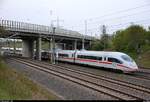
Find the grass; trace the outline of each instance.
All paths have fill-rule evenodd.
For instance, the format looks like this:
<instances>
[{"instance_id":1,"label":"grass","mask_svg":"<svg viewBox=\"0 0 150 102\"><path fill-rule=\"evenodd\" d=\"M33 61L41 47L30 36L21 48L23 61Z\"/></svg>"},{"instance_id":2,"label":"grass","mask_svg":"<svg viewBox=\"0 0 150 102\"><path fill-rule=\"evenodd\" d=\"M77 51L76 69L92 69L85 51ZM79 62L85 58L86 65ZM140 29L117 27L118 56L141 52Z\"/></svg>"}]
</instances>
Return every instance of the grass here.
<instances>
[{"instance_id":1,"label":"grass","mask_svg":"<svg viewBox=\"0 0 150 102\"><path fill-rule=\"evenodd\" d=\"M4 62L0 59L0 100L2 99L19 100L53 100L58 99L57 96L54 95L42 87L30 80L25 76L20 73L19 73L15 70L7 67Z\"/></svg>"},{"instance_id":2,"label":"grass","mask_svg":"<svg viewBox=\"0 0 150 102\"><path fill-rule=\"evenodd\" d=\"M148 51L146 52L142 54L141 53L141 57L140 60L136 61L139 63L139 66L146 67L146 68L150 68L150 51Z\"/></svg>"}]
</instances>

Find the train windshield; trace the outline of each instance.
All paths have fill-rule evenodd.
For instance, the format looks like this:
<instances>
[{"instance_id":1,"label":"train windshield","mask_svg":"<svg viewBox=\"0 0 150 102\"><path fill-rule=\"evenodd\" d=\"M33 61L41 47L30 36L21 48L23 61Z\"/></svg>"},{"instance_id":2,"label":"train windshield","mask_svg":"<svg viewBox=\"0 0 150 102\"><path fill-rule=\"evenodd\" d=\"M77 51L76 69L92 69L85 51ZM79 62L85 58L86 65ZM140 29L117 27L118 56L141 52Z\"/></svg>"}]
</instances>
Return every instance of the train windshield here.
<instances>
[{"instance_id":1,"label":"train windshield","mask_svg":"<svg viewBox=\"0 0 150 102\"><path fill-rule=\"evenodd\" d=\"M133 62L132 58L126 55L122 55L123 56L121 56L123 60L124 58L124 60L129 62Z\"/></svg>"}]
</instances>

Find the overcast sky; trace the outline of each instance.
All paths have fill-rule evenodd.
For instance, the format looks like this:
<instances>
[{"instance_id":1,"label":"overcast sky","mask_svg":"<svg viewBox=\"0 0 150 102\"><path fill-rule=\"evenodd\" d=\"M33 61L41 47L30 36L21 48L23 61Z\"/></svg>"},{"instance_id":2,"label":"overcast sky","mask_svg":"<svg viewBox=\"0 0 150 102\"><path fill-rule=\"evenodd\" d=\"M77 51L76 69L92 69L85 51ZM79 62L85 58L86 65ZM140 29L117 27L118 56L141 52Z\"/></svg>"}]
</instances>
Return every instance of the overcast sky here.
<instances>
[{"instance_id":1,"label":"overcast sky","mask_svg":"<svg viewBox=\"0 0 150 102\"><path fill-rule=\"evenodd\" d=\"M50 25L51 21L52 20L56 20L58 16L60 20L63 20L63 22L60 22L60 26L62 26L67 29L79 31L79 32L84 33L85 29L85 26L84 21L87 20L87 31L88 35L92 35L99 34L100 32L100 26L104 24L107 26L107 32L111 33L119 29L124 28L125 28L131 24L131 22L135 23L136 24L140 24L146 27L150 24L150 0L0 0L0 18L3 19L21 21L38 24L45 25ZM58 23L54 22L55 26Z\"/></svg>"}]
</instances>

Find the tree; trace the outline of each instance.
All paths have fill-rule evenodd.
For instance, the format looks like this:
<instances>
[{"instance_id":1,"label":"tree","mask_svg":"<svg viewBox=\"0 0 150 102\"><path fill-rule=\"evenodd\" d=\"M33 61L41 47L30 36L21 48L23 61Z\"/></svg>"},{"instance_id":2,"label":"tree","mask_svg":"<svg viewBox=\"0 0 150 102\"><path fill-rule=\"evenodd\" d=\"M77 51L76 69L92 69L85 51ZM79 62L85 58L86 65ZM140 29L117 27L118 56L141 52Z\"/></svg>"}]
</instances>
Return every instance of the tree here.
<instances>
[{"instance_id":1,"label":"tree","mask_svg":"<svg viewBox=\"0 0 150 102\"><path fill-rule=\"evenodd\" d=\"M103 47L101 45L100 40L96 40L92 41L92 42L90 50L92 50L99 51L103 49Z\"/></svg>"},{"instance_id":2,"label":"tree","mask_svg":"<svg viewBox=\"0 0 150 102\"><path fill-rule=\"evenodd\" d=\"M143 51L145 52L150 50L150 30L146 32L144 40L144 45L142 47Z\"/></svg>"},{"instance_id":3,"label":"tree","mask_svg":"<svg viewBox=\"0 0 150 102\"><path fill-rule=\"evenodd\" d=\"M8 31L7 31L2 27L0 25L0 36L1 36L8 33Z\"/></svg>"},{"instance_id":4,"label":"tree","mask_svg":"<svg viewBox=\"0 0 150 102\"><path fill-rule=\"evenodd\" d=\"M128 52L132 52L137 54L141 52L141 49L144 44L145 44L146 30L142 27L138 25L132 25L126 29L121 31L117 31L114 37L113 38L112 42L113 42L114 49L116 49L118 51Z\"/></svg>"},{"instance_id":5,"label":"tree","mask_svg":"<svg viewBox=\"0 0 150 102\"><path fill-rule=\"evenodd\" d=\"M148 28L149 32L150 30L150 25Z\"/></svg>"},{"instance_id":6,"label":"tree","mask_svg":"<svg viewBox=\"0 0 150 102\"><path fill-rule=\"evenodd\" d=\"M113 49L119 51L123 51L125 48L125 46L121 46L125 44L123 43L126 41L123 41L124 39L123 40L124 36L124 31L120 31L122 30L118 31L113 35L112 41L113 45Z\"/></svg>"},{"instance_id":7,"label":"tree","mask_svg":"<svg viewBox=\"0 0 150 102\"><path fill-rule=\"evenodd\" d=\"M93 50L100 51L107 50L111 50L111 40L112 36L110 36L107 34L104 35L103 34L100 40L95 40L93 41L90 49Z\"/></svg>"},{"instance_id":8,"label":"tree","mask_svg":"<svg viewBox=\"0 0 150 102\"><path fill-rule=\"evenodd\" d=\"M111 42L111 36L110 36L107 34L103 34L101 37L100 42L103 49L103 50L107 50L111 48L110 44Z\"/></svg>"}]
</instances>

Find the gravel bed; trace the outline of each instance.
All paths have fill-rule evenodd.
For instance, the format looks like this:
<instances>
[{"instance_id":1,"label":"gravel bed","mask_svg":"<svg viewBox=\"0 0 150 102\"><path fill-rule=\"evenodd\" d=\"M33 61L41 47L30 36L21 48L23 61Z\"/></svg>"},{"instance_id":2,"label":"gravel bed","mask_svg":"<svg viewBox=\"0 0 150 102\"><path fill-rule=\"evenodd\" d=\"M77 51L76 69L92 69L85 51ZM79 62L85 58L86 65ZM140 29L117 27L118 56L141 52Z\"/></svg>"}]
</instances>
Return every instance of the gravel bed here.
<instances>
[{"instance_id":1,"label":"gravel bed","mask_svg":"<svg viewBox=\"0 0 150 102\"><path fill-rule=\"evenodd\" d=\"M11 68L15 68L16 69L20 72L24 74L31 79L40 84L44 86L49 89L49 90L53 92L59 97L62 99L73 100L115 100L115 99L107 95L101 94L103 93L96 92L92 90L77 84L66 80L59 77L54 76L50 74L48 74L44 72L34 69L33 69L30 67L23 64L17 63L19 62L14 62L7 59L6 61Z\"/></svg>"},{"instance_id":2,"label":"gravel bed","mask_svg":"<svg viewBox=\"0 0 150 102\"><path fill-rule=\"evenodd\" d=\"M134 84L139 85L150 88L150 80L142 80L134 77L134 75L132 76L133 75L122 74L124 73L119 73L108 70L104 70L96 68L90 67L85 67L77 65L71 65L70 63L70 65L62 63L59 64L65 66L66 66L72 69L77 69L78 67L78 70L89 72L97 75L101 75L115 79L120 80L127 82L133 83Z\"/></svg>"},{"instance_id":3,"label":"gravel bed","mask_svg":"<svg viewBox=\"0 0 150 102\"><path fill-rule=\"evenodd\" d=\"M144 75L150 78L150 69L138 69L140 70L136 73Z\"/></svg>"},{"instance_id":4,"label":"gravel bed","mask_svg":"<svg viewBox=\"0 0 150 102\"><path fill-rule=\"evenodd\" d=\"M142 77L148 80L150 80L150 73L146 72L137 72L133 74L137 77Z\"/></svg>"},{"instance_id":5,"label":"gravel bed","mask_svg":"<svg viewBox=\"0 0 150 102\"><path fill-rule=\"evenodd\" d=\"M135 89L120 85L116 84L106 81L95 78L93 78L86 76L85 75L72 72L64 70L61 69L60 72L66 73L73 76L78 77L82 79L85 79L91 82L93 82L100 85L106 86L110 88L112 88L116 90L130 94L134 96L137 96L143 99L150 100L150 96L149 98L150 94L141 92L141 91Z\"/></svg>"},{"instance_id":6,"label":"gravel bed","mask_svg":"<svg viewBox=\"0 0 150 102\"><path fill-rule=\"evenodd\" d=\"M139 71L141 72L145 72L150 73L150 69L146 69L140 68Z\"/></svg>"},{"instance_id":7,"label":"gravel bed","mask_svg":"<svg viewBox=\"0 0 150 102\"><path fill-rule=\"evenodd\" d=\"M76 77L80 78L84 80L85 79L91 82L93 82L100 85L104 86L108 86L110 88L123 92L130 94L134 96L137 96L143 99L150 100L150 94L141 92L142 91L137 90L124 86L116 84L106 81L95 78L89 77L85 75L76 73L75 72L71 72L64 69L61 69L57 67L53 70L56 70L60 72L64 72L62 73L66 74Z\"/></svg>"}]
</instances>

